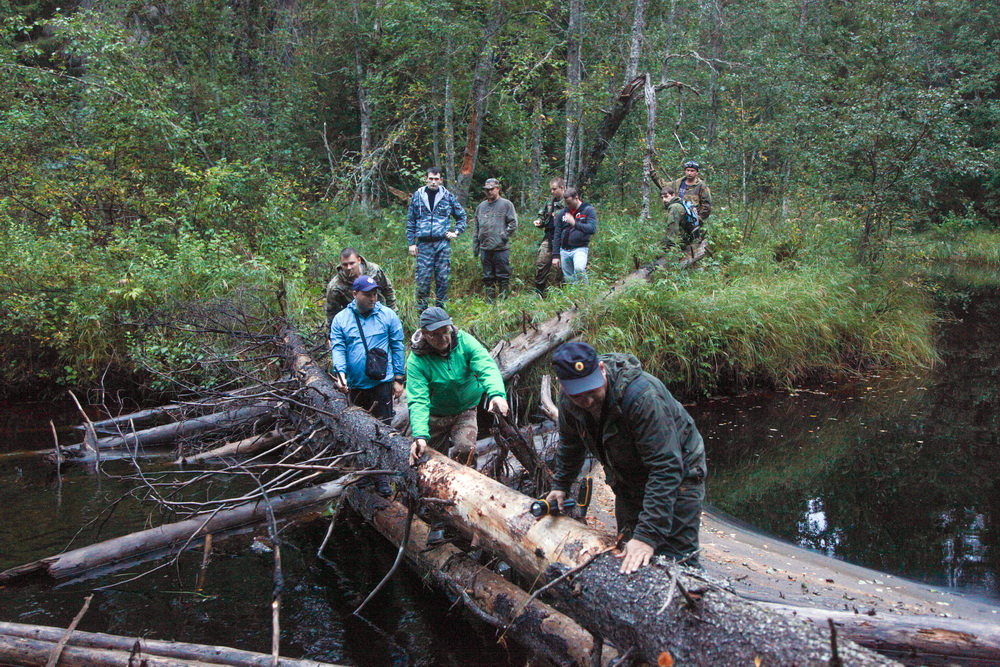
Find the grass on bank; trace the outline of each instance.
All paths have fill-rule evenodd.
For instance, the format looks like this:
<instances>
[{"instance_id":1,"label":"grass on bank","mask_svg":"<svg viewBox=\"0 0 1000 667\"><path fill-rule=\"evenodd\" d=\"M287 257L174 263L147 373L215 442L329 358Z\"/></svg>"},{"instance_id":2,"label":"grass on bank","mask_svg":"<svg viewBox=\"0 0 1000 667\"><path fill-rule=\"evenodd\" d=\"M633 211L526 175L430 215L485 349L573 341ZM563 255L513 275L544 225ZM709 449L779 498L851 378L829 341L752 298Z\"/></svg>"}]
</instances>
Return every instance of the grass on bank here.
<instances>
[{"instance_id":1,"label":"grass on bank","mask_svg":"<svg viewBox=\"0 0 1000 667\"><path fill-rule=\"evenodd\" d=\"M600 349L632 352L680 393L690 395L752 385L785 385L810 377L887 365L923 365L933 362L933 305L902 264L874 274L855 266L850 222L822 214L818 206L814 218L781 221L746 229L737 215L720 209L709 222L713 255L693 271L665 270L651 283L634 285L618 300L605 300L608 284L658 256L659 226L622 215L604 214L592 249L591 284L553 291L542 301L532 291L533 262L539 235L526 211L512 246L513 296L497 304L486 304L468 234L453 244L450 311L460 326L473 331L488 347L521 331L525 318L539 322L572 305L581 306L585 337ZM323 288L335 268L340 248L353 245L387 271L398 289L399 311L408 333L417 325L413 280L414 260L406 254L402 207L375 213L359 207L339 211L297 208L287 210L252 249L239 236L222 230L195 230L168 218L139 229L121 230L99 236L81 226L58 221L34 228L7 221L0 224L0 269L5 285L0 296L0 333L7 341L0 361L0 384L6 392L93 383L111 368L126 376L139 367L174 373L194 386L225 380L228 371L211 360L228 342L193 331L191 311L225 324L266 331L268 320L278 314L278 291L284 289L286 312L305 332L323 336ZM143 376L151 387L165 390L169 383L155 374ZM228 340L230 351L246 343Z\"/></svg>"}]
</instances>

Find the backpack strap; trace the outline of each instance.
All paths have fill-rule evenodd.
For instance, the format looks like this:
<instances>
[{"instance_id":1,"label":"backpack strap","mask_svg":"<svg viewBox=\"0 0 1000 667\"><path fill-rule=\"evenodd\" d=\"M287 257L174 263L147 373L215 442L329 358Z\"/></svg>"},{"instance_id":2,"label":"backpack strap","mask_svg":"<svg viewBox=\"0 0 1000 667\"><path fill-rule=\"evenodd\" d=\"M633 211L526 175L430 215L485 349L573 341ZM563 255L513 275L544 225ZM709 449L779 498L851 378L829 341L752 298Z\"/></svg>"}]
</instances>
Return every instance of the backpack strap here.
<instances>
[{"instance_id":1,"label":"backpack strap","mask_svg":"<svg viewBox=\"0 0 1000 667\"><path fill-rule=\"evenodd\" d=\"M363 346L367 355L368 351L368 347L360 318L356 310L352 311L358 326Z\"/></svg>"}]
</instances>

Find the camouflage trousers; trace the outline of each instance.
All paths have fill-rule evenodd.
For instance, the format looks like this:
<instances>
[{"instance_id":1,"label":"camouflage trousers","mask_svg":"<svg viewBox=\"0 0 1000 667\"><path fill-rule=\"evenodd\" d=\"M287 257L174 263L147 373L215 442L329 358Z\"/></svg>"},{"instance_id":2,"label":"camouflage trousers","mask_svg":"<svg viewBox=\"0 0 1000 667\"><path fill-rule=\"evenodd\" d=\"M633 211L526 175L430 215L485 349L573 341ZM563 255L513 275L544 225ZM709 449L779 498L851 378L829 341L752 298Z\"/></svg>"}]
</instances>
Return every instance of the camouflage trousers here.
<instances>
[{"instance_id":1,"label":"camouflage trousers","mask_svg":"<svg viewBox=\"0 0 1000 667\"><path fill-rule=\"evenodd\" d=\"M443 307L447 298L448 286L450 274L450 242L446 240L433 241L417 241L418 254L415 274L417 305L418 311L422 312L428 305L432 278L435 283L436 306Z\"/></svg>"},{"instance_id":2,"label":"camouflage trousers","mask_svg":"<svg viewBox=\"0 0 1000 667\"><path fill-rule=\"evenodd\" d=\"M535 290L540 294L544 294L551 280L553 284L558 285L562 283L562 274L560 269L557 269L552 266L552 241L544 238L539 245L535 260Z\"/></svg>"},{"instance_id":3,"label":"camouflage trousers","mask_svg":"<svg viewBox=\"0 0 1000 667\"><path fill-rule=\"evenodd\" d=\"M477 406L455 415L438 416L430 415L429 422L429 430L430 434L429 445L434 449L448 455L453 459L465 465L475 467L477 458L476 449L476 438L478 433L477 414Z\"/></svg>"},{"instance_id":4,"label":"camouflage trousers","mask_svg":"<svg viewBox=\"0 0 1000 667\"><path fill-rule=\"evenodd\" d=\"M689 556L699 549L699 532L702 509L705 496L704 478L689 478L683 480L675 496L673 516L669 534L665 542L656 545L655 554L678 560ZM631 538L643 508L644 490L617 484L613 489L615 496L615 514L618 532L622 534L626 542ZM685 561L693 566L699 566L697 555Z\"/></svg>"}]
</instances>

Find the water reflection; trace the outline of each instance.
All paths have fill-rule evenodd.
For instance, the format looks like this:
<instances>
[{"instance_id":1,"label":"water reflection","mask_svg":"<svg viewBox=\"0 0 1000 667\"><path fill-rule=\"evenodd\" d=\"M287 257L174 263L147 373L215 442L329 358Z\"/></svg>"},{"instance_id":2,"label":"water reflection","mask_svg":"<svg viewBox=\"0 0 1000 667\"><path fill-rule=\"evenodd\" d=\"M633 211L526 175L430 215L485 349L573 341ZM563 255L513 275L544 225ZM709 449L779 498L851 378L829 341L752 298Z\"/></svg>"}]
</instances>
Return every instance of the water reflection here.
<instances>
[{"instance_id":1,"label":"water reflection","mask_svg":"<svg viewBox=\"0 0 1000 667\"><path fill-rule=\"evenodd\" d=\"M856 563L940 585L957 586L1000 597L997 575L1000 570L1000 489L995 480L1000 461L997 439L1000 404L997 379L1000 374L1000 339L995 328L1000 319L1000 295L991 293L968 299L941 333L942 363L932 371L914 376L875 377L845 385L830 384L791 395L762 396L705 402L691 408L706 438L713 475L709 490L710 499L722 509L785 539Z\"/></svg>"}]
</instances>

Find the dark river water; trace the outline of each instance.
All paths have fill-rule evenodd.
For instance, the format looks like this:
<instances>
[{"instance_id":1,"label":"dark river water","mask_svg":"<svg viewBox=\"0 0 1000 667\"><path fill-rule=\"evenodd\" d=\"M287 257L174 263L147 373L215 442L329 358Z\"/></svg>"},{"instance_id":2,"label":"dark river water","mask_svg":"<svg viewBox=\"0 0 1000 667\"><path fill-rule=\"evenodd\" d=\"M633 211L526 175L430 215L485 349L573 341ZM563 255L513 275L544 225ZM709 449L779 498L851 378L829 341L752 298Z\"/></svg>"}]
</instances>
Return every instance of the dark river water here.
<instances>
[{"instance_id":1,"label":"dark river water","mask_svg":"<svg viewBox=\"0 0 1000 667\"><path fill-rule=\"evenodd\" d=\"M941 364L918 375L886 375L853 382L813 386L794 392L704 401L689 407L707 440L711 470L708 498L717 507L773 535L849 561L913 579L1000 598L1000 486L995 482L1000 463L997 445L1000 294L988 294L955 306L956 319L941 327ZM286 531L283 561L287 584L282 615L282 655L358 665L524 665L524 655L498 645L494 631L466 619L415 577L397 575L360 620L350 614L390 567L396 551L353 516L343 512L323 559L315 555L328 523L322 520ZM37 582L0 588L0 620L66 627L95 586L118 585L98 591L79 629L270 651L270 599L273 555L250 548L249 536L217 543L202 591L195 591L201 556L198 552L134 581L123 582L144 569L56 586ZM77 439L67 428L79 420L69 405L0 405L0 570L58 552L145 527L151 511L130 496L134 481L115 477L130 472L123 462L107 462L100 477L82 466L65 470L60 484L53 468L36 457L4 457L11 452L52 447L48 419L54 419L65 443Z\"/></svg>"}]
</instances>

